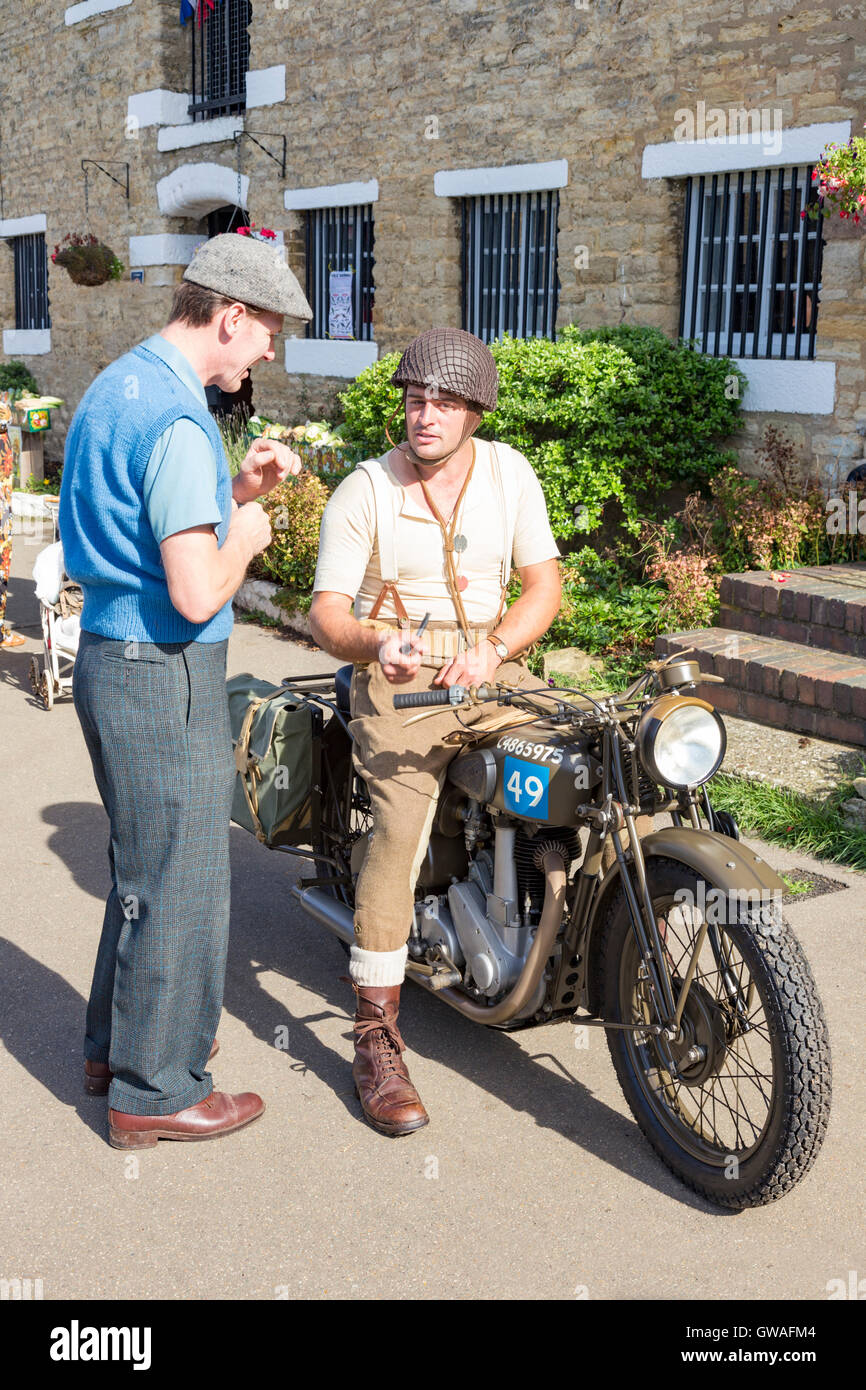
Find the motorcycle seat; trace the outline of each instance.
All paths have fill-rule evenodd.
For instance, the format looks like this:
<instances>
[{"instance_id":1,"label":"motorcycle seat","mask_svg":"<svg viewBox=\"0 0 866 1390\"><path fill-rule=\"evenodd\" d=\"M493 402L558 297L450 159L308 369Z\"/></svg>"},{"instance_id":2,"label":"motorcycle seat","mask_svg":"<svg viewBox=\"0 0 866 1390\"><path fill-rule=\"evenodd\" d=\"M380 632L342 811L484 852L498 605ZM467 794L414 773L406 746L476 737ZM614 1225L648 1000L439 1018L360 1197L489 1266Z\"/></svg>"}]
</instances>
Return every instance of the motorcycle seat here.
<instances>
[{"instance_id":1,"label":"motorcycle seat","mask_svg":"<svg viewBox=\"0 0 866 1390\"><path fill-rule=\"evenodd\" d=\"M352 663L338 668L335 674L336 704L339 710L344 713L350 714L350 685L354 667Z\"/></svg>"}]
</instances>

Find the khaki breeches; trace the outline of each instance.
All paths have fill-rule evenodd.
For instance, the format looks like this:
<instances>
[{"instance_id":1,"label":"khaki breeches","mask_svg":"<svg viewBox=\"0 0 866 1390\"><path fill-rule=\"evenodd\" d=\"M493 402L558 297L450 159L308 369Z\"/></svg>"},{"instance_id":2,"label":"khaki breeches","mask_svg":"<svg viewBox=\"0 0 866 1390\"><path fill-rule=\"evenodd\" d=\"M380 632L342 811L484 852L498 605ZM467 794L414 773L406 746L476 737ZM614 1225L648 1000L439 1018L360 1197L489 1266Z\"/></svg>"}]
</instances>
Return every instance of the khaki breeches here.
<instances>
[{"instance_id":1,"label":"khaki breeches","mask_svg":"<svg viewBox=\"0 0 866 1390\"><path fill-rule=\"evenodd\" d=\"M445 771L460 748L442 744L442 736L460 728L457 715L447 707L406 728L404 722L422 710L393 710L393 695L436 689L433 683L440 664L422 665L415 679L403 685L391 685L378 662L354 669L351 697L354 765L367 784L372 806L373 829L356 888L355 934L358 944L366 950L391 951L403 947L409 935L414 905L414 889L423 860ZM503 663L496 671L496 681L537 687L542 684L521 661ZM490 715L498 708L492 703L460 711L459 719L468 726Z\"/></svg>"}]
</instances>

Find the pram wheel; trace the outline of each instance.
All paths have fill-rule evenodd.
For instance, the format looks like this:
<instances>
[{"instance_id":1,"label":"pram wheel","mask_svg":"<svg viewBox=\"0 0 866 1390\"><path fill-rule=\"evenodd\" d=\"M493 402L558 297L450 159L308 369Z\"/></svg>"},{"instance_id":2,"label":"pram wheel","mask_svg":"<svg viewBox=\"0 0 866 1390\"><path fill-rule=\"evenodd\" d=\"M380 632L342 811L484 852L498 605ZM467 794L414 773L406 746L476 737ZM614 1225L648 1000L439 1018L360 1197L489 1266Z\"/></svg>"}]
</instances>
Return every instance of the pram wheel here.
<instances>
[{"instance_id":1,"label":"pram wheel","mask_svg":"<svg viewBox=\"0 0 866 1390\"><path fill-rule=\"evenodd\" d=\"M39 663L37 657L33 655L29 667L29 677L32 690L35 697L41 698L41 675Z\"/></svg>"},{"instance_id":2,"label":"pram wheel","mask_svg":"<svg viewBox=\"0 0 866 1390\"><path fill-rule=\"evenodd\" d=\"M54 702L54 683L51 675L46 669L42 676L41 695L47 710L52 710Z\"/></svg>"}]
</instances>

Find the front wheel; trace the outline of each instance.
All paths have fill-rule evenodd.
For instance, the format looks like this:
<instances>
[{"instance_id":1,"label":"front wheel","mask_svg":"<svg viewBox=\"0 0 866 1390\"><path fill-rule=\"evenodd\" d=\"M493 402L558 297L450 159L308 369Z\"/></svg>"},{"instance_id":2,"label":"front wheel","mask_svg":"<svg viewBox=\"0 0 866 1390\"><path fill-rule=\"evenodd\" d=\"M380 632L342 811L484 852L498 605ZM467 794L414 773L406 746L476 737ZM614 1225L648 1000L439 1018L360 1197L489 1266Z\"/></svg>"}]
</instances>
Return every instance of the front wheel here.
<instances>
[{"instance_id":1,"label":"front wheel","mask_svg":"<svg viewBox=\"0 0 866 1390\"><path fill-rule=\"evenodd\" d=\"M777 911L735 903L734 910L718 912L732 897L719 898L694 871L670 859L652 858L647 864L650 893L665 949L675 1003L694 951L705 908L709 921L682 1020L681 1034L666 1055L656 1036L646 1031L607 1030L608 1046L627 1103L652 1147L682 1181L720 1206L737 1209L766 1204L784 1195L812 1167L826 1132L831 1098L831 1068L828 1034L820 999L802 948ZM638 1024L658 1021L623 895L619 891L607 912L595 956L596 984L605 1019Z\"/></svg>"}]
</instances>

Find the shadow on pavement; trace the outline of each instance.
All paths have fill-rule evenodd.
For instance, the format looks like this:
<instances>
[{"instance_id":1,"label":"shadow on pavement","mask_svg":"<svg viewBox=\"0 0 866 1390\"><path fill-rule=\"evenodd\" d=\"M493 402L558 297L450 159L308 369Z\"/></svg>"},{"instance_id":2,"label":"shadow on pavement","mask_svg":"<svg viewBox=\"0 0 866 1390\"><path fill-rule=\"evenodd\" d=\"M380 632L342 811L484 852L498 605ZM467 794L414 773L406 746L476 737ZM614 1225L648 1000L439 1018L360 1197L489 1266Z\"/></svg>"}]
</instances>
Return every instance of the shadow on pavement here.
<instances>
[{"instance_id":1,"label":"shadow on pavement","mask_svg":"<svg viewBox=\"0 0 866 1390\"><path fill-rule=\"evenodd\" d=\"M73 1108L85 1125L101 1138L107 1138L107 1114L105 1104L85 1094L82 1086L83 1064L82 1044L84 1035L86 1001L62 976L29 955L7 939L0 937L0 1033L5 1049L65 1106Z\"/></svg>"},{"instance_id":2,"label":"shadow on pavement","mask_svg":"<svg viewBox=\"0 0 866 1390\"><path fill-rule=\"evenodd\" d=\"M104 902L111 886L108 856L109 820L100 803L59 802L45 807L41 813L44 823L55 827L46 846L63 861L80 889ZM102 916L101 909L94 921L101 925Z\"/></svg>"},{"instance_id":3,"label":"shadow on pavement","mask_svg":"<svg viewBox=\"0 0 866 1390\"><path fill-rule=\"evenodd\" d=\"M340 981L349 964L336 938L303 917L289 893L298 868L290 856L264 850L242 830L232 828L232 918L224 1006L262 1042L274 1047L277 1028L287 1026L292 1070L312 1073L339 1097L354 1120L363 1124L351 1077L353 996L349 985ZM600 1100L550 1051L551 1027L521 1033L521 1044L506 1033L477 1026L416 988L405 988L400 1023L409 1048L467 1079L480 1090L642 1183L686 1205L714 1215L732 1215L690 1192L656 1159L634 1122ZM84 1023L84 1000L59 976L5 941L0 959L2 1024L8 1049L66 1104L75 1103L84 1121L101 1134L104 1122L78 1100L79 1069L70 1056L79 1049ZM107 820L100 806L84 803L57 803L45 809L43 818L57 828L49 843L83 890L103 900L109 888L106 848ZM310 1013L294 1015L262 985L260 977L273 972L295 982L312 994ZM344 1049L339 1053L319 1040L310 1025L332 1016L344 1020ZM69 1050L46 1052L46 1039L69 1038ZM94 911L94 949L101 916ZM579 1178L576 1173L574 1198L579 1197ZM596 1046L606 1047L599 1032Z\"/></svg>"},{"instance_id":4,"label":"shadow on pavement","mask_svg":"<svg viewBox=\"0 0 866 1390\"><path fill-rule=\"evenodd\" d=\"M351 1077L353 996L350 986L339 981L349 965L338 940L303 916L288 893L297 873L290 856L265 851L240 830L232 830L233 911L224 1007L247 1025L261 1040L273 1047L276 1027L289 1022L289 1049L297 1070L309 1070L340 1097L349 1113L363 1124ZM657 1159L632 1119L623 1116L595 1098L586 1086L547 1051L552 1027L521 1031L521 1044L506 1033L477 1026L415 987L404 989L399 1023L409 1049L459 1074L486 1093L635 1179L687 1206L718 1216L733 1215L686 1189ZM294 1016L260 984L260 975L271 972L290 978L327 1002L307 1015ZM345 1019L345 1050L339 1055L318 1040L309 1024L334 1015ZM576 1173L574 1197L579 1197L579 1178ZM599 1031L596 1046L607 1048ZM550 1059L556 1071L538 1063ZM478 1124L485 1123L479 1106Z\"/></svg>"}]
</instances>

